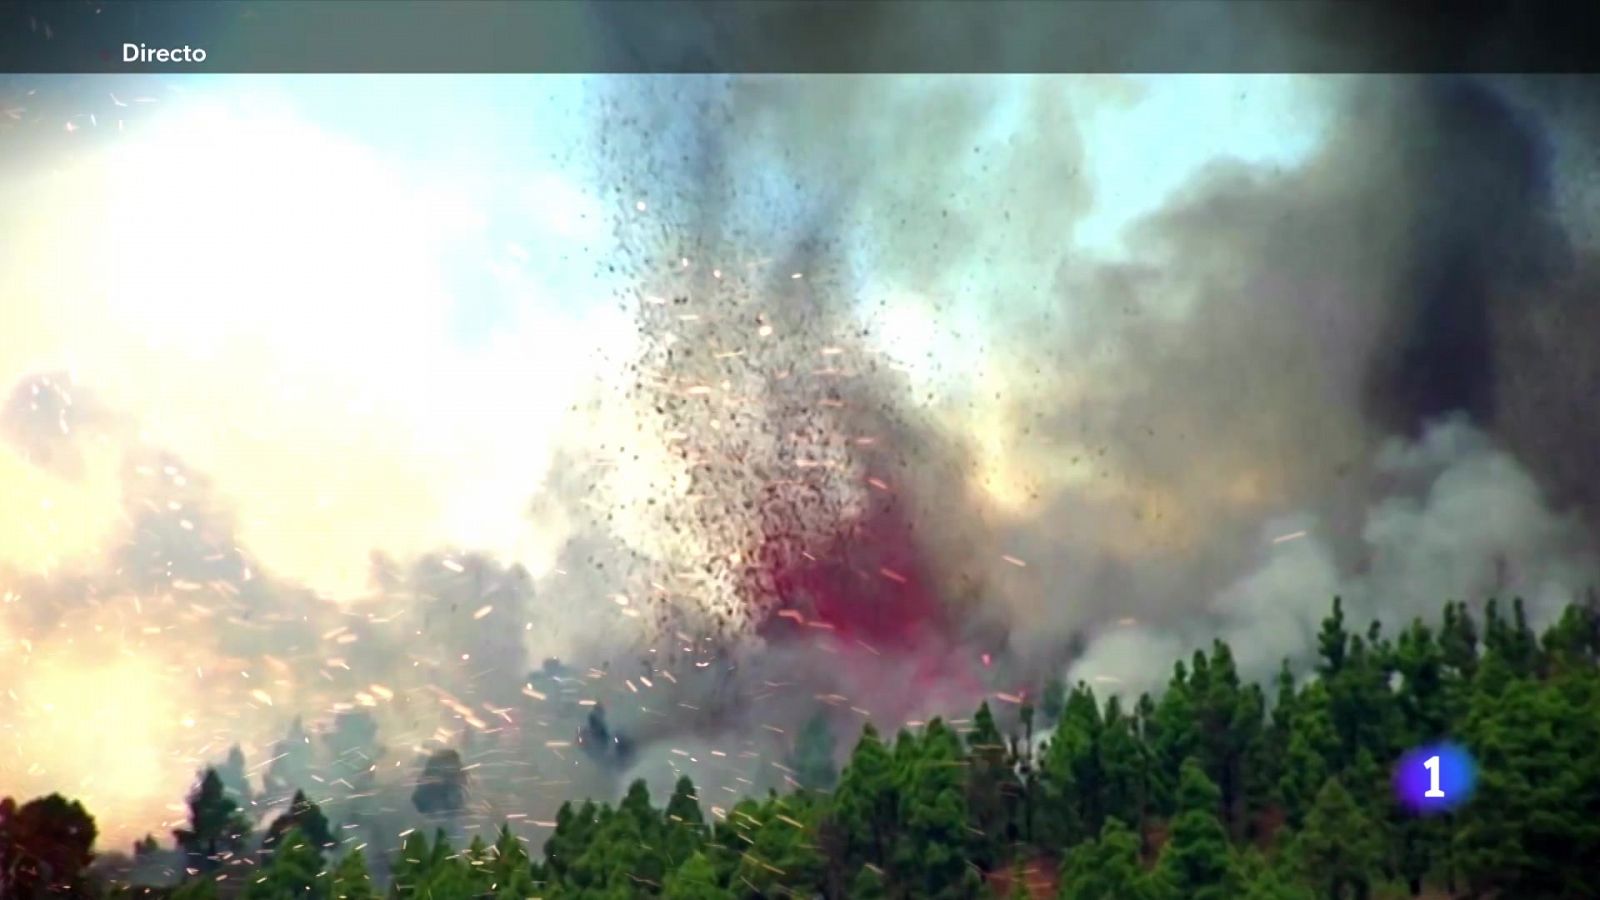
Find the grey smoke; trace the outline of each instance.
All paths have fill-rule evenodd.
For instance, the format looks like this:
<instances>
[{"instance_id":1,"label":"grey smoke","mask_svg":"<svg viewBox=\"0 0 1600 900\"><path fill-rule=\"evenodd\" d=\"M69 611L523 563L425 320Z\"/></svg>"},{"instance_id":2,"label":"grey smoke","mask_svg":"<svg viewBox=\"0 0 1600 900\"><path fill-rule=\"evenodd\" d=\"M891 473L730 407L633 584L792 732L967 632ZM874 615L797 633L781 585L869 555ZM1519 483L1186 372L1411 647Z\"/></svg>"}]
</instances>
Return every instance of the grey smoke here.
<instances>
[{"instance_id":1,"label":"grey smoke","mask_svg":"<svg viewBox=\"0 0 1600 900\"><path fill-rule=\"evenodd\" d=\"M940 514L917 520L926 542L965 550L941 574L984 597L972 615L1010 621L1014 652L1045 666L1070 654L1077 639L1127 617L1146 622L1176 649L1189 639L1181 623L1227 621L1229 633L1270 660L1300 651L1306 623L1339 590L1363 591L1362 609L1395 621L1451 598L1524 590L1546 616L1593 578L1587 547L1597 515L1588 410L1600 389L1582 325L1594 321L1592 212L1570 202L1594 176L1571 136L1593 126L1576 79L1561 87L1510 79L1446 77L1336 79L1306 89L1305 100L1331 109L1327 141L1305 164L1279 170L1220 160L1136 229L1129 258L1109 264L1076 251L1071 231L1092 198L1080 177L1073 97L1052 79L789 78L666 79L629 98L640 105L606 124L650 136L612 157L625 197L651 189L675 217L628 256L642 268L747 243L746 255L802 263L828 277L788 303L823 321L851 322L880 281L928 295L946 329L961 330L964 315L1001 325L988 332L1018 375L994 398L950 388L927 401L977 412L998 406L1028 423L1017 449L1078 468L1093 489L1042 489L1044 510L1019 521L986 522L982 507L942 491ZM1520 501L1502 532L1439 531L1432 506L1407 517L1399 459L1408 445L1437 456L1449 445L1462 459L1440 461L1437 503ZM969 462L965 438L913 417L905 445L918 448L896 473L910 496L929 495L931 461ZM892 378L852 383L846 398L852 408L914 409L919 401ZM1437 572L1385 550L1398 527L1426 528L1448 566ZM1263 562L1263 547L1297 527L1317 535ZM1297 579L1306 605L1282 610L1278 597ZM1004 550L1031 562L1022 577L997 561ZM779 201L763 185L797 185ZM697 110L668 124L664 110Z\"/></svg>"},{"instance_id":2,"label":"grey smoke","mask_svg":"<svg viewBox=\"0 0 1600 900\"><path fill-rule=\"evenodd\" d=\"M1218 636L1231 644L1242 673L1265 680L1283 657L1302 664L1315 652L1315 635L1334 595L1344 598L1347 620L1362 628L1371 619L1383 623L1391 633L1418 617L1431 622L1444 600L1524 597L1531 621L1549 622L1600 578L1600 558L1580 519L1554 511L1530 475L1511 456L1459 417L1429 427L1418 441L1395 439L1379 450L1377 468L1386 490L1372 502L1355 535L1336 534L1325 520L1279 521L1264 531L1255 567L1216 594L1205 608L1163 628L1109 626L1071 668L1071 678L1102 682L1117 693L1159 688L1167 675L1144 662L1154 658L1176 658ZM1335 546L1358 545L1362 562L1352 569L1339 566Z\"/></svg>"}]
</instances>

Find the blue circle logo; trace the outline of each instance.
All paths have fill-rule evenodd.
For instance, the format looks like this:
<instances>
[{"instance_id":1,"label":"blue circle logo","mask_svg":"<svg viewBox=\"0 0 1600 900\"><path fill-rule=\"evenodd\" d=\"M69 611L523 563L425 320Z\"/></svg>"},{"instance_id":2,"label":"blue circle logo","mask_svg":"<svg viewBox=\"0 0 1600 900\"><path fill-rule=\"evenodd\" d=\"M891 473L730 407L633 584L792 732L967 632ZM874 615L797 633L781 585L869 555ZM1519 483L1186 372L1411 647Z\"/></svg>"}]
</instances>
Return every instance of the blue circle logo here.
<instances>
[{"instance_id":1,"label":"blue circle logo","mask_svg":"<svg viewBox=\"0 0 1600 900\"><path fill-rule=\"evenodd\" d=\"M1398 801L1412 813L1424 815L1456 809L1470 798L1476 786L1476 764L1471 755L1464 747L1453 743L1439 743L1416 748L1404 754L1396 766L1393 782Z\"/></svg>"}]
</instances>

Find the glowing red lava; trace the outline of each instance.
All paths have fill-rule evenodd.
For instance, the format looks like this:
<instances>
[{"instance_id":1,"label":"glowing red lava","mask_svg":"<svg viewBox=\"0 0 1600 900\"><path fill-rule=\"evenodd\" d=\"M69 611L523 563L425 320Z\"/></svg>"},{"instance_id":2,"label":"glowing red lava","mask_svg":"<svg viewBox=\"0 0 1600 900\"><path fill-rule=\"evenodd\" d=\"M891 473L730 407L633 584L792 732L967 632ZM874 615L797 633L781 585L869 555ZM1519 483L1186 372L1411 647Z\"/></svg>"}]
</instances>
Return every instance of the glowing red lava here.
<instances>
[{"instance_id":1,"label":"glowing red lava","mask_svg":"<svg viewBox=\"0 0 1600 900\"><path fill-rule=\"evenodd\" d=\"M823 535L798 535L786 526L794 518L782 515L782 503L765 510L763 542L746 574L749 596L764 599L758 632L772 643L815 642L826 646L842 679L874 685L875 704L910 713L933 704L958 709L974 703L986 693L978 652L961 647L954 611L939 593L937 568L900 504L892 498L880 498L861 516L840 519L837 530ZM898 685L881 684L892 673Z\"/></svg>"}]
</instances>

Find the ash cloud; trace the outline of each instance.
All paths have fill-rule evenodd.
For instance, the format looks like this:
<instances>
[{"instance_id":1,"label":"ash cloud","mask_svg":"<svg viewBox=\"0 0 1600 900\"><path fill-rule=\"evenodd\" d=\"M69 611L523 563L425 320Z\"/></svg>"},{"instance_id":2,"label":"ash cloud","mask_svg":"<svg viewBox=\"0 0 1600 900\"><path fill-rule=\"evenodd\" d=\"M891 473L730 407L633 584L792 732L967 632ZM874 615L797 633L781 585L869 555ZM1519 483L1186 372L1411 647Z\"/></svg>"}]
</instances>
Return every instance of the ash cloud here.
<instances>
[{"instance_id":1,"label":"ash cloud","mask_svg":"<svg viewBox=\"0 0 1600 900\"><path fill-rule=\"evenodd\" d=\"M28 463L68 478L81 478L86 464L82 452L79 433L104 434L112 418L87 390L79 390L69 372L47 372L20 380L13 388L0 413L0 434L19 450Z\"/></svg>"},{"instance_id":2,"label":"ash cloud","mask_svg":"<svg viewBox=\"0 0 1600 900\"><path fill-rule=\"evenodd\" d=\"M1514 105L1503 86L1451 79L1369 79L1350 86L1325 148L1301 167L1280 173L1227 165L1216 167L1142 226L1132 263L1115 267L1063 268L1062 306L1090 316L1064 335L1051 372L1069 369L1074 359L1096 359L1100 370L1086 400L1045 428L1053 434L1090 433L1109 462L1101 477L1119 477L1154 501L1142 512L1095 505L1092 525L1084 521L1082 499L1068 492L1030 536L1070 534L1057 543L1077 570L1053 580L1092 602L1103 621L1118 606L1130 616L1172 619L1209 611L1260 550L1262 521L1303 516L1322 523L1330 535L1329 568L1348 573L1362 565L1361 524L1389 490L1380 451L1393 436L1420 439L1438 419L1458 413L1511 452L1549 498L1551 516L1575 510L1593 526L1592 486L1582 485L1583 421L1544 412L1581 405L1600 388L1584 350L1546 328L1541 341L1527 335L1559 307L1570 320L1594 314L1563 297L1575 288L1567 230L1555 214L1547 142L1563 124ZM1094 536L1073 531L1074 521L1103 535L1128 514L1180 519L1132 555L1093 556ZM1453 586L1440 582L1427 596L1392 603L1438 603ZM1525 386L1537 379L1542 398Z\"/></svg>"},{"instance_id":3,"label":"ash cloud","mask_svg":"<svg viewBox=\"0 0 1600 900\"><path fill-rule=\"evenodd\" d=\"M1433 424L1415 441L1395 438L1378 450L1376 470L1385 490L1373 499L1354 536L1333 532L1326 521L1280 520L1265 527L1254 567L1209 599L1205 607L1163 628L1109 626L1070 670L1073 677L1105 683L1114 693L1159 688L1166 678L1139 661L1178 657L1218 636L1233 646L1242 671L1265 679L1284 657L1301 664L1315 652L1315 635L1328 611L1328 597L1343 597L1347 619L1359 626L1376 619L1391 631L1416 617L1431 618L1444 599L1524 598L1532 621L1548 622L1600 577L1600 566L1591 535L1577 517L1554 510L1528 472L1481 431L1459 416ZM1361 559L1355 566L1340 565L1339 557L1353 542Z\"/></svg>"},{"instance_id":4,"label":"ash cloud","mask_svg":"<svg viewBox=\"0 0 1600 900\"><path fill-rule=\"evenodd\" d=\"M1148 226L1147 238L1173 242L1180 271L1221 251L1222 274L1184 272L1177 284L1216 286L1218 296L1197 300L1194 315L1136 354L1155 393L1114 398L1120 416L1178 428L1186 440L1161 444L1147 457L1191 472L1228 458L1273 466L1275 486L1265 502L1233 509L1201 499L1184 507L1206 509L1208 570L1181 566L1190 592L1138 610L1164 624L1141 629L1107 628L1072 672L1152 686L1160 677L1130 672L1125 659L1167 657L1220 630L1264 672L1281 656L1301 656L1333 593L1344 593L1357 615L1399 624L1447 599L1526 596L1536 619L1546 619L1595 584L1595 488L1590 417L1575 413L1600 395L1587 335L1596 320L1593 271L1592 212L1574 217L1561 201L1592 177L1592 160L1557 163L1556 147L1589 127L1584 116L1529 97L1550 94L1520 82L1419 79L1360 83L1346 101L1351 114L1319 157L1299 171L1275 177L1218 172ZM1133 563L1148 576L1173 562L1158 556ZM1210 479L1193 485L1215 497L1227 484ZM1309 529L1309 537L1277 546L1268 540Z\"/></svg>"},{"instance_id":5,"label":"ash cloud","mask_svg":"<svg viewBox=\"0 0 1600 900\"><path fill-rule=\"evenodd\" d=\"M687 432L710 443L705 406L661 386L689 372L711 385L733 367L684 363L688 353L743 350L743 330L779 322L790 329L781 354L757 358L777 371L823 345L873 361L869 373L823 388L784 385L781 403L762 399L741 434L885 434L870 452L835 443L828 476L804 481L816 505L784 508L785 521L801 530L874 521L861 484L883 460L919 551L930 557L931 610L900 611L927 626L920 644L976 659L989 623L1008 631L1002 668L1027 681L1071 659L1092 635L1080 674L1131 640L1181 646L1213 624L1272 663L1303 648L1302 634L1336 592L1352 593L1361 612L1396 621L1450 598L1525 591L1546 616L1592 581L1593 474L1582 465L1584 416L1550 417L1544 409L1579 410L1600 386L1578 339L1549 323L1587 321L1593 306L1581 300L1593 250L1563 199L1584 163L1557 164L1555 144L1584 119L1515 79L1352 78L1306 90L1305 100L1332 109L1326 142L1303 163L1279 168L1224 161L1210 166L1134 230L1127 258L1106 263L1074 244L1074 229L1092 202L1075 127L1096 103L1125 102L1126 86L1109 79L1092 102L1049 79L671 79L618 120L623 131L677 106L697 112L612 159L623 198L645 197L663 216L632 226L641 330L685 349L640 358L662 435ZM926 366L951 377L934 389L890 366L869 337L873 293L887 286L911 295L940 328L994 345L985 379L950 360ZM694 509L665 530L699 538L698 554L742 548L764 531L751 509L752 454L783 460L781 448L757 448ZM1012 460L1013 503L997 501L981 444L991 436ZM1499 504L1507 519L1490 531L1438 527L1474 503ZM756 259L765 280L733 289L705 277L707 268ZM1435 572L1395 549L1409 528L1452 563ZM750 616L751 587L733 576L719 613ZM757 601L781 607L808 586L787 583ZM1272 539L1299 530L1314 536L1279 546ZM972 433L988 417L997 436ZM1396 463L1420 455L1433 467Z\"/></svg>"}]
</instances>

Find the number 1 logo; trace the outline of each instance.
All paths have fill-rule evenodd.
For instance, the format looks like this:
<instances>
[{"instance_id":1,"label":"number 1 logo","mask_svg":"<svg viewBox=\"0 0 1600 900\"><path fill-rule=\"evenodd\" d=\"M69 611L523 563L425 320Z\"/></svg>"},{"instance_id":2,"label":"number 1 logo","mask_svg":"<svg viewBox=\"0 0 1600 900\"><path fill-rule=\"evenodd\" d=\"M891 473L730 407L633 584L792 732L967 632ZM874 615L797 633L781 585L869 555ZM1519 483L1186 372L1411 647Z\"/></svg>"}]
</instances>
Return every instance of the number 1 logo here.
<instances>
[{"instance_id":1,"label":"number 1 logo","mask_svg":"<svg viewBox=\"0 0 1600 900\"><path fill-rule=\"evenodd\" d=\"M1424 794L1425 798L1433 799L1442 798L1446 796L1440 786L1441 772L1441 759L1437 754L1424 761L1424 767L1429 773L1429 787Z\"/></svg>"},{"instance_id":2,"label":"number 1 logo","mask_svg":"<svg viewBox=\"0 0 1600 900\"><path fill-rule=\"evenodd\" d=\"M1402 754L1392 771L1397 800L1413 814L1430 815L1458 808L1470 799L1474 791L1477 765L1465 747L1449 742L1440 742L1415 748Z\"/></svg>"}]
</instances>

